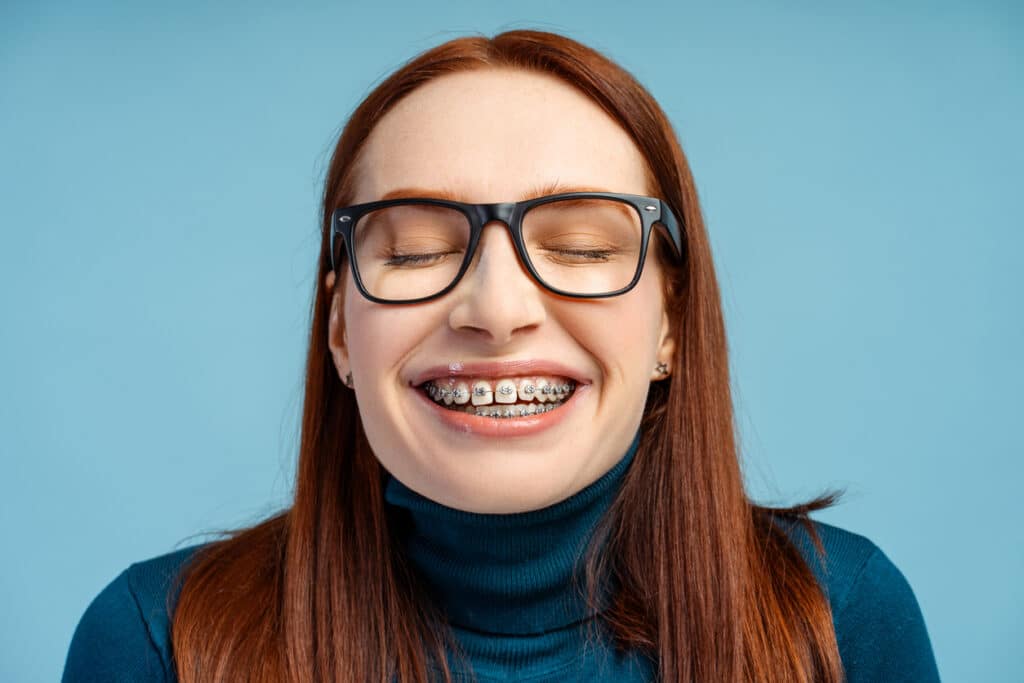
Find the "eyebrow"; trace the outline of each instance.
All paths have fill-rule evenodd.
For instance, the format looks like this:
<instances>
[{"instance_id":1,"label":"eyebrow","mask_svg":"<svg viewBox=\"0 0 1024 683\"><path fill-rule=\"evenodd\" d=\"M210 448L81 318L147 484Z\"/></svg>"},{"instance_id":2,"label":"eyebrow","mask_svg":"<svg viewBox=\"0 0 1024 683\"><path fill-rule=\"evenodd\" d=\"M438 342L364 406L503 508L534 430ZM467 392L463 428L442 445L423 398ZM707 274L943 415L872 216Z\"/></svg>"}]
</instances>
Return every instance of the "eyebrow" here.
<instances>
[{"instance_id":1,"label":"eyebrow","mask_svg":"<svg viewBox=\"0 0 1024 683\"><path fill-rule=\"evenodd\" d=\"M380 197L380 201L394 199L417 198L434 198L452 201L467 201L464 195L446 188L403 187L394 189L387 192ZM607 188L585 185L569 185L556 180L535 185L528 192L524 198L531 198L573 192L613 192Z\"/></svg>"}]
</instances>

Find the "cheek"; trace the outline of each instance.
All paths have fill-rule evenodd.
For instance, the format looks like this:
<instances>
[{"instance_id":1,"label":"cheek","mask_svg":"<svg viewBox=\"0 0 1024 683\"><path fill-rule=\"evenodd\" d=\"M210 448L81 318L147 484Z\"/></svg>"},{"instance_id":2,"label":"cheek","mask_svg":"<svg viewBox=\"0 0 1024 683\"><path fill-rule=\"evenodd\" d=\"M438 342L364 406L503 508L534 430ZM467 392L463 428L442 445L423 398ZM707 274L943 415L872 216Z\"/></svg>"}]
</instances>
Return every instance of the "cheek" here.
<instances>
[{"instance_id":1,"label":"cheek","mask_svg":"<svg viewBox=\"0 0 1024 683\"><path fill-rule=\"evenodd\" d=\"M634 302L632 306L624 301L624 306L617 311L607 326L607 345L613 355L625 366L632 367L645 365L648 358L654 356L657 339L657 316L643 304Z\"/></svg>"},{"instance_id":2,"label":"cheek","mask_svg":"<svg viewBox=\"0 0 1024 683\"><path fill-rule=\"evenodd\" d=\"M660 299L655 292L649 292L639 286L625 295L594 304L569 303L558 318L575 342L587 352L600 367L603 381L631 383L648 377L647 366L653 366L661 320L661 311L657 306Z\"/></svg>"},{"instance_id":3,"label":"cheek","mask_svg":"<svg viewBox=\"0 0 1024 683\"><path fill-rule=\"evenodd\" d=\"M405 360L415 353L416 348L439 326L435 316L425 307L387 306L367 301L361 297L354 297L345 304L345 319L350 359L356 375L362 374L366 377L373 377L374 381L368 384L376 390L386 385L380 381L399 372Z\"/></svg>"},{"instance_id":4,"label":"cheek","mask_svg":"<svg viewBox=\"0 0 1024 683\"><path fill-rule=\"evenodd\" d=\"M661 330L663 310L663 298L658 279L650 276L643 278L634 289L616 301L615 322L609 326L616 345L616 354L632 371L639 372L645 379L649 373L649 368L657 354L657 348Z\"/></svg>"},{"instance_id":5,"label":"cheek","mask_svg":"<svg viewBox=\"0 0 1024 683\"><path fill-rule=\"evenodd\" d=\"M394 322L389 320L390 316L378 307L376 311L371 302L359 302L346 306L345 318L350 359L357 375L361 374L379 377L383 368L390 364L389 359L401 355L401 335L387 334L387 330L395 328Z\"/></svg>"}]
</instances>

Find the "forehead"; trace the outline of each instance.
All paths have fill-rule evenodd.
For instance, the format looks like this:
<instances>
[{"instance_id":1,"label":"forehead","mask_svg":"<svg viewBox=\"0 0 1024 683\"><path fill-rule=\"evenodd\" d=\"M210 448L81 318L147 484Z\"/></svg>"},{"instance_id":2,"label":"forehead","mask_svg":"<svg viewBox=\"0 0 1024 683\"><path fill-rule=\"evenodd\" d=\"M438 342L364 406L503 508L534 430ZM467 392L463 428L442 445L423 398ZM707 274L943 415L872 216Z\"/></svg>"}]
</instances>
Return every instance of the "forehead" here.
<instances>
[{"instance_id":1,"label":"forehead","mask_svg":"<svg viewBox=\"0 0 1024 683\"><path fill-rule=\"evenodd\" d=\"M551 76L513 69L487 69L446 75L421 86L397 103L378 123L367 140L355 170L355 203L371 201L405 187L438 189L465 201L484 202L510 201L530 197L536 188L555 185L648 195L645 162L634 142L620 125L583 93Z\"/></svg>"}]
</instances>

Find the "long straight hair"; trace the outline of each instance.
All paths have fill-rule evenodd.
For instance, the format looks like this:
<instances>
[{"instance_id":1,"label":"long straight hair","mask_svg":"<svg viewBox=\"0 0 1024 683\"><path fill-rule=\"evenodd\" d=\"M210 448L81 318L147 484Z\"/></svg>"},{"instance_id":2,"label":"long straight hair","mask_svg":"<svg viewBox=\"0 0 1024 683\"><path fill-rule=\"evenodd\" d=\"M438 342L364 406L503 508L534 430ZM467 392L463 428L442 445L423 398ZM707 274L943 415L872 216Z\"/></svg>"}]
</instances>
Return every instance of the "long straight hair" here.
<instances>
[{"instance_id":1,"label":"long straight hair","mask_svg":"<svg viewBox=\"0 0 1024 683\"><path fill-rule=\"evenodd\" d=\"M829 605L806 562L776 522L783 519L798 521L810 534L820 557L824 551L808 513L836 503L834 491L800 505L775 508L756 505L746 495L737 453L725 331L717 282L694 180L672 126L655 100L628 72L595 50L556 33L515 29L495 36L458 37L418 55L377 86L353 112L336 145L323 190L321 247L312 310L299 457L292 505L285 511L203 546L186 569L172 619L173 660L181 683L221 681L429 681L437 670L451 681L444 653L454 642L437 605L430 604L404 558L383 499L384 471L367 445L353 393L342 386L328 348L328 319L332 293L323 284L330 267L328 239L332 209L352 201L354 168L363 144L376 124L400 99L421 85L446 74L481 69L517 69L554 76L578 89L616 120L631 137L648 163L649 185L681 218L687 254L682 263L668 259L662 242L657 248L665 270L666 304L678 335L671 379L651 384L643 415L641 447L593 541L585 565L588 596L603 577L615 577L614 598L602 618L618 645L648 655L664 681L842 681L843 675Z\"/></svg>"}]
</instances>

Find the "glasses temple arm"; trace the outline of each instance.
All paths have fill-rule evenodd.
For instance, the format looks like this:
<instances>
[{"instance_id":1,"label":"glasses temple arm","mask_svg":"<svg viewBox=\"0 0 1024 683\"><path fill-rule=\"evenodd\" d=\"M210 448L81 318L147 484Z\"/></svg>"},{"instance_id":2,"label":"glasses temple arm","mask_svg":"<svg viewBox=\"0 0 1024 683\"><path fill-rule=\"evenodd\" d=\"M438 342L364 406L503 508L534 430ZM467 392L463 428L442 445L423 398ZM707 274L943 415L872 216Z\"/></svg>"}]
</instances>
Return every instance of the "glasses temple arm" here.
<instances>
[{"instance_id":1,"label":"glasses temple arm","mask_svg":"<svg viewBox=\"0 0 1024 683\"><path fill-rule=\"evenodd\" d=\"M683 242L679 224L673 212L666 202L660 200L660 217L656 222L661 223L669 232L678 256L681 258L683 253Z\"/></svg>"}]
</instances>

